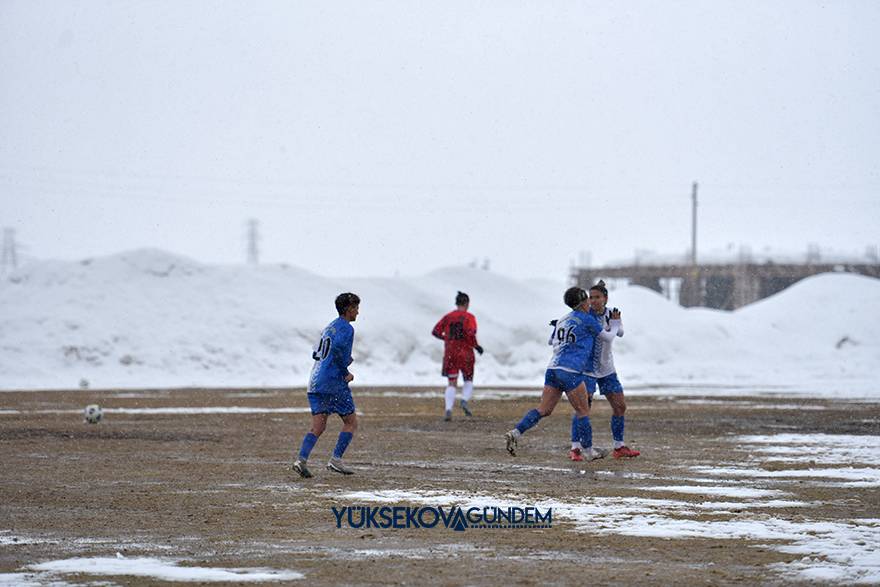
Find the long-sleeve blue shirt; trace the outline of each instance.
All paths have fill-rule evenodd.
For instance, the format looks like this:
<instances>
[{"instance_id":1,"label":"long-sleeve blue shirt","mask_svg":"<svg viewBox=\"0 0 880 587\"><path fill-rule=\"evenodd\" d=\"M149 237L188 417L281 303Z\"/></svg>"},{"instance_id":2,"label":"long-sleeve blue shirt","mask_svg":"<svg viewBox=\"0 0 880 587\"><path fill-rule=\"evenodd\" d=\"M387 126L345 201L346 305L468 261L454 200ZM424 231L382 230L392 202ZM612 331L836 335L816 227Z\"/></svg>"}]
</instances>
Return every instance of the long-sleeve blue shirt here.
<instances>
[{"instance_id":1,"label":"long-sleeve blue shirt","mask_svg":"<svg viewBox=\"0 0 880 587\"><path fill-rule=\"evenodd\" d=\"M553 323L554 329L549 341L553 348L553 355L547 369L557 369L577 373L585 373L592 369L595 338L603 329L596 317L592 314L574 310Z\"/></svg>"},{"instance_id":2,"label":"long-sleeve blue shirt","mask_svg":"<svg viewBox=\"0 0 880 587\"><path fill-rule=\"evenodd\" d=\"M351 324L340 316L331 322L322 332L320 340L313 350L312 357L315 361L309 380L308 393L321 394L335 394L347 388L345 377L348 373L348 367L352 362L352 353L354 330Z\"/></svg>"}]
</instances>

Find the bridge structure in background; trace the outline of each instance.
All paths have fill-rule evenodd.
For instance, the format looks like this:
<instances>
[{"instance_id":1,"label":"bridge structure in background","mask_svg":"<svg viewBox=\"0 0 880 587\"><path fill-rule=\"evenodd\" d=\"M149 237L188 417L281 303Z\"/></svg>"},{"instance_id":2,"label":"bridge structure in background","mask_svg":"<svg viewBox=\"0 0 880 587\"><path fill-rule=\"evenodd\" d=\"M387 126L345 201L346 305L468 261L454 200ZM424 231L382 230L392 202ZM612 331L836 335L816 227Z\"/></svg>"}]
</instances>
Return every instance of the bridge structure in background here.
<instances>
[{"instance_id":1,"label":"bridge structure in background","mask_svg":"<svg viewBox=\"0 0 880 587\"><path fill-rule=\"evenodd\" d=\"M719 256L712 252L713 261L697 261L697 227L698 183L694 181L691 188L691 245L685 257L668 257L664 260L655 257L653 262L640 262L639 251L633 264L602 267L573 267L571 277L575 285L588 289L601 278L611 283L622 280L654 290L687 307L697 306L725 310L734 310L777 293L809 276L830 272L846 272L880 278L880 249L875 245L868 246L864 256L829 259L815 242L810 244L802 263L799 255L794 259L789 258L785 261L763 254L757 260L748 246L741 246L735 258L728 252Z\"/></svg>"},{"instance_id":2,"label":"bridge structure in background","mask_svg":"<svg viewBox=\"0 0 880 587\"><path fill-rule=\"evenodd\" d=\"M671 292L677 293L679 303L686 307L698 306L726 310L733 310L772 295L809 276L829 272L847 272L880 278L880 262L830 263L807 262L803 263L776 263L771 261L755 262L742 262L689 264L691 263L646 265L638 264L603 267L575 267L572 271L573 281L580 287L588 288L600 280L627 280L630 284L643 286L671 297Z\"/></svg>"}]
</instances>

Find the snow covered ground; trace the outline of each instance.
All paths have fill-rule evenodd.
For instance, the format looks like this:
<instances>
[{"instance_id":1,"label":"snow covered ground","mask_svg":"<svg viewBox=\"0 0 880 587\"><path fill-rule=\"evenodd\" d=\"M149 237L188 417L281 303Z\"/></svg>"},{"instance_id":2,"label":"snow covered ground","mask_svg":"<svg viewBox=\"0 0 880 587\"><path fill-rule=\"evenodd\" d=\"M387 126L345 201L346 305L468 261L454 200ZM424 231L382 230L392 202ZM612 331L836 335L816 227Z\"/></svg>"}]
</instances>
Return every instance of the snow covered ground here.
<instances>
[{"instance_id":1,"label":"snow covered ground","mask_svg":"<svg viewBox=\"0 0 880 587\"><path fill-rule=\"evenodd\" d=\"M202 386L304 386L311 366L311 349L322 327L334 317L333 298L342 291L354 291L362 297L361 314L355 325L355 385L438 385L442 344L429 335L434 322L451 308L456 289L470 293L485 354L477 360L477 385L539 386L548 357L548 321L565 313L562 282L516 281L494 273L470 268L446 268L413 278L336 279L324 277L290 266L212 266L158 250L141 250L77 262L35 261L0 280L0 389L76 388L84 380L93 388L124 388ZM880 280L847 274L826 274L807 279L770 298L731 313L704 309L685 309L642 287L624 287L611 292L610 304L622 308L627 335L614 344L620 377L631 392L660 388L676 392L723 393L744 387L754 392L816 393L877 398L880 392L874 376L880 366Z\"/></svg>"}]
</instances>

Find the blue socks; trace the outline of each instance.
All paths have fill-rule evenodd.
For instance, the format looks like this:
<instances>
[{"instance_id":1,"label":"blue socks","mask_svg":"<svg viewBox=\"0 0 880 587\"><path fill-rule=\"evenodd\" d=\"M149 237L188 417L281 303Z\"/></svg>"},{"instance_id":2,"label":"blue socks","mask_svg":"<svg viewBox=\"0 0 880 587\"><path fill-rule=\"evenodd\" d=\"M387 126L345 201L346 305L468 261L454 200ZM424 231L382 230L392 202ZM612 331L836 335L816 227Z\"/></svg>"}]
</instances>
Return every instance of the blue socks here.
<instances>
[{"instance_id":1,"label":"blue socks","mask_svg":"<svg viewBox=\"0 0 880 587\"><path fill-rule=\"evenodd\" d=\"M614 441L623 442L624 438L624 434L625 420L624 416L617 416L611 415L611 430ZM571 434L571 441L576 442L580 441L583 447L589 446L593 443L585 444L582 438L583 434L580 429L579 420L576 415L572 417ZM589 430L589 438L591 441L592 433L591 426L588 416L586 425Z\"/></svg>"},{"instance_id":2,"label":"blue socks","mask_svg":"<svg viewBox=\"0 0 880 587\"><path fill-rule=\"evenodd\" d=\"M311 432L308 432L303 439L299 454L299 458L304 461L308 459L311 452L319 438ZM333 455L336 458L341 458L353 438L353 433L344 431L340 433Z\"/></svg>"},{"instance_id":3,"label":"blue socks","mask_svg":"<svg viewBox=\"0 0 880 587\"><path fill-rule=\"evenodd\" d=\"M537 424L542 417L537 409L533 409L527 412L520 422L516 425L516 429L521 433L523 433Z\"/></svg>"},{"instance_id":4,"label":"blue socks","mask_svg":"<svg viewBox=\"0 0 880 587\"><path fill-rule=\"evenodd\" d=\"M302 442L299 454L299 458L304 461L307 460L318 439L312 432L308 432L305 436Z\"/></svg>"},{"instance_id":5,"label":"blue socks","mask_svg":"<svg viewBox=\"0 0 880 587\"><path fill-rule=\"evenodd\" d=\"M578 437L580 440L581 444L584 449L590 448L592 445L592 429L589 416L578 418L576 418L576 426Z\"/></svg>"},{"instance_id":6,"label":"blue socks","mask_svg":"<svg viewBox=\"0 0 880 587\"><path fill-rule=\"evenodd\" d=\"M624 436L624 427L625 425L624 416L611 416L611 428L612 436L614 440L619 442L623 442Z\"/></svg>"},{"instance_id":7,"label":"blue socks","mask_svg":"<svg viewBox=\"0 0 880 587\"><path fill-rule=\"evenodd\" d=\"M579 418L575 415L572 420L571 433L572 442L580 441L582 447L587 448L592 446L592 428L589 416ZM516 428L521 434L535 425L541 418L539 413L535 408L525 415ZM622 432L622 416L620 426Z\"/></svg>"},{"instance_id":8,"label":"blue socks","mask_svg":"<svg viewBox=\"0 0 880 587\"><path fill-rule=\"evenodd\" d=\"M333 454L334 458L338 459L342 457L353 437L353 433L344 431L340 432L336 446Z\"/></svg>"}]
</instances>

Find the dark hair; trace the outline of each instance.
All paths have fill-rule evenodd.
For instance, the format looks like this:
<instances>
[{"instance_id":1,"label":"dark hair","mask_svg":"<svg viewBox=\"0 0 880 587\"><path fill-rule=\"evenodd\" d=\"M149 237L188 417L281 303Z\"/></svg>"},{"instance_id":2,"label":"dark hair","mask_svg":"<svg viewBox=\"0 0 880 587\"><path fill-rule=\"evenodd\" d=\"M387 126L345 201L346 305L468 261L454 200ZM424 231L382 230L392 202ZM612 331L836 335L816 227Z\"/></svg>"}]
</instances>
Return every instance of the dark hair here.
<instances>
[{"instance_id":1,"label":"dark hair","mask_svg":"<svg viewBox=\"0 0 880 587\"><path fill-rule=\"evenodd\" d=\"M599 280L597 283L590 288L591 291L594 290L598 291L603 294L607 299L608 295L608 291L605 283L603 280Z\"/></svg>"},{"instance_id":2,"label":"dark hair","mask_svg":"<svg viewBox=\"0 0 880 587\"><path fill-rule=\"evenodd\" d=\"M577 307L585 300L589 297L586 291L580 287L574 286L565 291L564 298L564 303L569 307L573 309Z\"/></svg>"},{"instance_id":3,"label":"dark hair","mask_svg":"<svg viewBox=\"0 0 880 587\"><path fill-rule=\"evenodd\" d=\"M461 306L469 304L469 298L468 294L464 293L465 292L458 291L455 299L455 303L457 306Z\"/></svg>"},{"instance_id":4,"label":"dark hair","mask_svg":"<svg viewBox=\"0 0 880 587\"><path fill-rule=\"evenodd\" d=\"M335 302L335 307L340 315L344 314L351 306L359 304L361 300L356 294L348 292L337 295Z\"/></svg>"}]
</instances>

